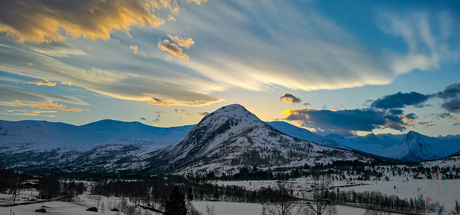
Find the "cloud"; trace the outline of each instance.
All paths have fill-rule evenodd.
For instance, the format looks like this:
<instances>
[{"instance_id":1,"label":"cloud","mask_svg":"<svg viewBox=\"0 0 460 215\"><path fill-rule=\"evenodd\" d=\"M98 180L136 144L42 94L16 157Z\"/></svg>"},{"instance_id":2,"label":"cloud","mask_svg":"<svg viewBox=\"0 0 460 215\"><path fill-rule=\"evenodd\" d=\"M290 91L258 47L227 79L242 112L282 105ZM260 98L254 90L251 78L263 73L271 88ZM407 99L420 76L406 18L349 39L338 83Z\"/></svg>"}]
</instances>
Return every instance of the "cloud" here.
<instances>
[{"instance_id":1,"label":"cloud","mask_svg":"<svg viewBox=\"0 0 460 215\"><path fill-rule=\"evenodd\" d=\"M312 104L308 102L306 102L302 104L305 106L310 106Z\"/></svg>"},{"instance_id":2,"label":"cloud","mask_svg":"<svg viewBox=\"0 0 460 215\"><path fill-rule=\"evenodd\" d=\"M149 104L156 105L167 105L165 106L174 105L178 105L174 102L163 100L156 98L152 98L151 100L147 101Z\"/></svg>"},{"instance_id":3,"label":"cloud","mask_svg":"<svg viewBox=\"0 0 460 215\"><path fill-rule=\"evenodd\" d=\"M197 3L195 4L200 5L202 3L207 2L207 0L185 0L186 2L191 3Z\"/></svg>"},{"instance_id":4,"label":"cloud","mask_svg":"<svg viewBox=\"0 0 460 215\"><path fill-rule=\"evenodd\" d=\"M460 123L454 123L453 126L460 126Z\"/></svg>"},{"instance_id":5,"label":"cloud","mask_svg":"<svg viewBox=\"0 0 460 215\"><path fill-rule=\"evenodd\" d=\"M65 85L72 86L72 83L70 82L61 81L60 84Z\"/></svg>"},{"instance_id":6,"label":"cloud","mask_svg":"<svg viewBox=\"0 0 460 215\"><path fill-rule=\"evenodd\" d=\"M148 56L144 53L144 51L140 49L139 49L137 45L131 45L129 48L137 55L143 56L144 58Z\"/></svg>"},{"instance_id":7,"label":"cloud","mask_svg":"<svg viewBox=\"0 0 460 215\"><path fill-rule=\"evenodd\" d=\"M385 33L391 34L396 37L402 37L408 46L408 51L405 55L396 53L393 54L392 59L392 64L391 68L397 75L410 72L415 69L426 70L439 67L439 57L437 44L431 31L431 27L429 23L427 14L420 12L416 12L411 14L400 15L388 13L381 13L381 26ZM423 52L424 48L428 51Z\"/></svg>"},{"instance_id":8,"label":"cloud","mask_svg":"<svg viewBox=\"0 0 460 215\"><path fill-rule=\"evenodd\" d=\"M140 120L147 120L143 117L141 117Z\"/></svg>"},{"instance_id":9,"label":"cloud","mask_svg":"<svg viewBox=\"0 0 460 215\"><path fill-rule=\"evenodd\" d=\"M3 76L0 76L0 81L9 82L19 83L24 84L28 82L21 80L14 78L7 77Z\"/></svg>"},{"instance_id":10,"label":"cloud","mask_svg":"<svg viewBox=\"0 0 460 215\"><path fill-rule=\"evenodd\" d=\"M91 0L82 1L80 0L70 0L65 3L57 3L53 1L4 0L0 2L0 32L4 32L13 38L18 42L22 43L27 42L38 43L62 41L63 37L59 31L63 29L66 35L76 38L81 37L93 40L99 39L110 40L110 34L115 31L121 31L129 34L131 27L135 25L156 27L163 24L164 20L155 16L144 2L140 0L113 0L109 1Z\"/></svg>"},{"instance_id":11,"label":"cloud","mask_svg":"<svg viewBox=\"0 0 460 215\"><path fill-rule=\"evenodd\" d=\"M51 42L53 43L35 44L28 44L28 48L36 52L55 57L69 57L69 55L74 55L79 56L86 55L86 53L67 42Z\"/></svg>"},{"instance_id":12,"label":"cloud","mask_svg":"<svg viewBox=\"0 0 460 215\"><path fill-rule=\"evenodd\" d=\"M191 47L191 46L196 43L194 42L192 38L186 38L188 39L177 37L179 36L171 36L169 33L167 36L178 45L187 49Z\"/></svg>"},{"instance_id":13,"label":"cloud","mask_svg":"<svg viewBox=\"0 0 460 215\"><path fill-rule=\"evenodd\" d=\"M56 117L53 115L40 115L43 113L57 113L57 111L47 111L33 110L29 112L30 111L24 110L7 110L8 113L10 113L10 115L14 115L29 116L39 116L52 117Z\"/></svg>"},{"instance_id":14,"label":"cloud","mask_svg":"<svg viewBox=\"0 0 460 215\"><path fill-rule=\"evenodd\" d=\"M209 114L209 112L201 112L197 113L198 115L203 117Z\"/></svg>"},{"instance_id":15,"label":"cloud","mask_svg":"<svg viewBox=\"0 0 460 215\"><path fill-rule=\"evenodd\" d=\"M174 55L175 56L183 60L189 60L189 56L183 53L182 54L183 49L179 47L175 44L168 42L170 41L166 39L162 41L160 40L158 44L158 48L163 51L167 51Z\"/></svg>"},{"instance_id":16,"label":"cloud","mask_svg":"<svg viewBox=\"0 0 460 215\"><path fill-rule=\"evenodd\" d=\"M460 83L455 83L448 86L442 91L441 91L436 94L439 98L447 100L447 99L458 98L460 95Z\"/></svg>"},{"instance_id":17,"label":"cloud","mask_svg":"<svg viewBox=\"0 0 460 215\"><path fill-rule=\"evenodd\" d=\"M171 55L166 55L164 59L165 61L169 61L173 60L173 56Z\"/></svg>"},{"instance_id":18,"label":"cloud","mask_svg":"<svg viewBox=\"0 0 460 215\"><path fill-rule=\"evenodd\" d=\"M433 96L431 95L426 95L415 92L405 93L398 92L398 93L387 95L372 102L371 105L372 108L382 109L403 108L407 106L420 105L425 102Z\"/></svg>"},{"instance_id":19,"label":"cloud","mask_svg":"<svg viewBox=\"0 0 460 215\"><path fill-rule=\"evenodd\" d=\"M388 112L372 109L361 109L339 110L335 111L331 110L321 110L315 109L304 108L300 109L288 109L284 112L287 117L280 120L295 121L304 126L315 129L317 133L323 134L334 133L345 135L351 135L359 131L371 132L375 129L385 128L389 128L400 131L404 131L406 127L414 124L414 115L404 115L402 114L394 115Z\"/></svg>"},{"instance_id":20,"label":"cloud","mask_svg":"<svg viewBox=\"0 0 460 215\"><path fill-rule=\"evenodd\" d=\"M460 99L453 99L449 101L442 104L441 107L450 112L456 113L460 113Z\"/></svg>"},{"instance_id":21,"label":"cloud","mask_svg":"<svg viewBox=\"0 0 460 215\"><path fill-rule=\"evenodd\" d=\"M403 114L403 110L397 109L391 109L387 111L393 115L396 115Z\"/></svg>"},{"instance_id":22,"label":"cloud","mask_svg":"<svg viewBox=\"0 0 460 215\"><path fill-rule=\"evenodd\" d=\"M294 96L293 94L289 93L285 93L278 99L281 101L285 101L286 103L295 104L300 103L302 100L299 98Z\"/></svg>"},{"instance_id":23,"label":"cloud","mask_svg":"<svg viewBox=\"0 0 460 215\"><path fill-rule=\"evenodd\" d=\"M48 104L50 103L39 103L27 104L23 103L18 100L16 100L14 101L15 105L9 105L12 106L25 106L37 108L42 109L51 109L56 110L71 111L80 112L83 110L80 108L75 108L67 107L64 105L56 103L52 104L54 103Z\"/></svg>"},{"instance_id":24,"label":"cloud","mask_svg":"<svg viewBox=\"0 0 460 215\"><path fill-rule=\"evenodd\" d=\"M34 84L39 86L43 85L48 86L56 86L56 83L50 82L45 79L46 80L40 81L36 81L28 82L28 84Z\"/></svg>"},{"instance_id":25,"label":"cloud","mask_svg":"<svg viewBox=\"0 0 460 215\"><path fill-rule=\"evenodd\" d=\"M147 74L140 75L129 72L120 72L108 69L91 68L90 64L83 63L82 66L89 67L89 69L84 69L66 64L61 61L45 55L31 51L18 44L13 43L13 46L4 45L0 44L0 70L7 73L39 79L45 79L49 81L58 82L64 81L78 87L103 95L119 99L135 101L145 101L153 104L157 102L151 98L156 98L160 100L172 102L177 105L196 106L208 105L213 103L222 101L222 99L217 97L208 95L202 92L198 92L191 88L180 85L175 83L187 84L201 91L207 91L222 90L223 88L217 84L211 81L202 79L178 72L158 68L162 73L152 77L151 74L152 68L141 67L134 70L135 71L144 70ZM31 67L24 64L24 62L31 62L35 65ZM165 74L166 70L171 77ZM163 80L167 77L167 81Z\"/></svg>"},{"instance_id":26,"label":"cloud","mask_svg":"<svg viewBox=\"0 0 460 215\"><path fill-rule=\"evenodd\" d=\"M455 120L459 119L455 116L449 113L432 113L431 115L435 117L436 118L441 119L439 118L451 120Z\"/></svg>"},{"instance_id":27,"label":"cloud","mask_svg":"<svg viewBox=\"0 0 460 215\"><path fill-rule=\"evenodd\" d=\"M160 121L160 118L155 118L157 119L152 120L152 122L156 122Z\"/></svg>"},{"instance_id":28,"label":"cloud","mask_svg":"<svg viewBox=\"0 0 460 215\"><path fill-rule=\"evenodd\" d=\"M52 103L57 101L81 105L88 105L87 103L78 99L68 96L54 94L27 90L12 86L0 84L0 105L9 106L18 106L17 100L21 101L26 104L47 103Z\"/></svg>"},{"instance_id":29,"label":"cloud","mask_svg":"<svg viewBox=\"0 0 460 215\"><path fill-rule=\"evenodd\" d=\"M425 128L430 127L435 125L437 124L432 121L427 122L429 121L421 121L423 122L419 122L416 124L423 125Z\"/></svg>"},{"instance_id":30,"label":"cloud","mask_svg":"<svg viewBox=\"0 0 460 215\"><path fill-rule=\"evenodd\" d=\"M189 113L184 109L180 109L180 110L176 108L174 108L174 110L167 113L181 114L184 115L191 115L193 114Z\"/></svg>"},{"instance_id":31,"label":"cloud","mask_svg":"<svg viewBox=\"0 0 460 215\"><path fill-rule=\"evenodd\" d=\"M168 17L168 21L175 21L177 20L173 17L175 16L170 15Z\"/></svg>"}]
</instances>

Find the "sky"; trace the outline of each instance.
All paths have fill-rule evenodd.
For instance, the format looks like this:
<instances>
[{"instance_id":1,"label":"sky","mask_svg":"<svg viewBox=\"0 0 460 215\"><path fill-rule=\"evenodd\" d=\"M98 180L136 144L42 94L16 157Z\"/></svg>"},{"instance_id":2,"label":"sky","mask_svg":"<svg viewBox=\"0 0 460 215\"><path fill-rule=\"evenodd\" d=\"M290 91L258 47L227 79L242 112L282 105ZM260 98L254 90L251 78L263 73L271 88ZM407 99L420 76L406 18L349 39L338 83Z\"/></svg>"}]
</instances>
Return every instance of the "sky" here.
<instances>
[{"instance_id":1,"label":"sky","mask_svg":"<svg viewBox=\"0 0 460 215\"><path fill-rule=\"evenodd\" d=\"M236 0L232 1L204 0L4 0L0 2L0 120L43 120L80 125L104 119L141 122L145 124L164 127L196 124L207 114L223 106L236 103L241 104L264 121L280 120L303 127L322 135L337 133L345 136L387 133L402 134L412 130L431 136L460 134L460 28L459 22L460 4L456 1L318 1Z\"/></svg>"}]
</instances>

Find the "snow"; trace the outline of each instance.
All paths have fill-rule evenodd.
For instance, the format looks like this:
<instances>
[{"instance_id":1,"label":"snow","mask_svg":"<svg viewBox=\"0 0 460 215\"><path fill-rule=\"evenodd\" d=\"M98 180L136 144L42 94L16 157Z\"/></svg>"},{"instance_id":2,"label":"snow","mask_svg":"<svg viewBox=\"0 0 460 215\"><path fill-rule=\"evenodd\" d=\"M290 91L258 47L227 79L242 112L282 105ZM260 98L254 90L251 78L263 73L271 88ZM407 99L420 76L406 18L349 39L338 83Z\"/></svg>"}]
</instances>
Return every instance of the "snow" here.
<instances>
[{"instance_id":1,"label":"snow","mask_svg":"<svg viewBox=\"0 0 460 215\"><path fill-rule=\"evenodd\" d=\"M370 134L363 136L343 137L337 134L330 134L323 137L315 134L306 129L300 128L285 122L273 121L268 124L286 134L297 138L317 143L321 145L337 148L348 149L353 149L372 154L384 157L400 159L404 161L416 162L428 160L435 160L445 158L455 153L460 151L460 135L453 135L434 137L429 137L413 131L409 131L406 135L378 134L380 135Z\"/></svg>"}]
</instances>

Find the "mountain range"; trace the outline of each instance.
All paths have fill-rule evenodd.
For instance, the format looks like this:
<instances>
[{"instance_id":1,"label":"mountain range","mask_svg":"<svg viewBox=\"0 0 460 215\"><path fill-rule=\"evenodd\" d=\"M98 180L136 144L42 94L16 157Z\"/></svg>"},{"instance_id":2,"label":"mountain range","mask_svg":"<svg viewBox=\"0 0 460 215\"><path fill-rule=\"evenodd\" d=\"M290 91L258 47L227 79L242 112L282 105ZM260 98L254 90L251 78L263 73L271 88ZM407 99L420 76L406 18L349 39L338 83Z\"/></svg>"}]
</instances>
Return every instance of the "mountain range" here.
<instances>
[{"instance_id":1,"label":"mountain range","mask_svg":"<svg viewBox=\"0 0 460 215\"><path fill-rule=\"evenodd\" d=\"M243 166L257 166L263 168L282 168L325 163L341 160L359 160L363 162L372 162L387 158L404 162L417 162L442 159L460 151L460 136L430 137L411 131L404 135L385 134L348 137L346 138L336 134L322 136L305 129L280 121L264 122L240 105L235 104L222 107L206 116L196 125L191 125L166 128L150 126L137 122L124 122L112 120L104 120L80 126L42 121L0 121L0 155L5 166L29 171L43 169L58 169L62 171L97 171L118 172L122 171L137 172L173 172L192 173L215 170L229 173Z\"/></svg>"}]
</instances>

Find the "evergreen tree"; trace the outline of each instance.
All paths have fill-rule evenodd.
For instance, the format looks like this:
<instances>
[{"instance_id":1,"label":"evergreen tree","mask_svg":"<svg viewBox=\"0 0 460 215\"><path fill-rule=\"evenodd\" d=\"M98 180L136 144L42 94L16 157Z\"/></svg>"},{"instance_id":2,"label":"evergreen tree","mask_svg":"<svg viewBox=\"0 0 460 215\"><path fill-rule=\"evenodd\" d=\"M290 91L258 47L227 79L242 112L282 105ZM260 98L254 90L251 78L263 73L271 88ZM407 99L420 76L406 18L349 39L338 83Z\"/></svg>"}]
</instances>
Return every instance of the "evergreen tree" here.
<instances>
[{"instance_id":1,"label":"evergreen tree","mask_svg":"<svg viewBox=\"0 0 460 215\"><path fill-rule=\"evenodd\" d=\"M193 201L193 191L191 187L189 187L187 193L187 198L189 201Z\"/></svg>"},{"instance_id":2,"label":"evergreen tree","mask_svg":"<svg viewBox=\"0 0 460 215\"><path fill-rule=\"evenodd\" d=\"M170 195L169 200L166 202L165 207L165 211L164 215L187 215L188 211L187 210L184 194L181 192L177 186L176 185Z\"/></svg>"}]
</instances>

